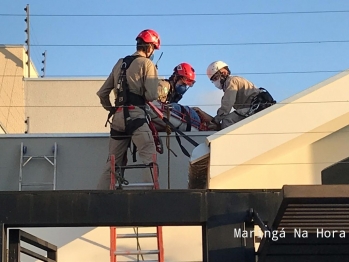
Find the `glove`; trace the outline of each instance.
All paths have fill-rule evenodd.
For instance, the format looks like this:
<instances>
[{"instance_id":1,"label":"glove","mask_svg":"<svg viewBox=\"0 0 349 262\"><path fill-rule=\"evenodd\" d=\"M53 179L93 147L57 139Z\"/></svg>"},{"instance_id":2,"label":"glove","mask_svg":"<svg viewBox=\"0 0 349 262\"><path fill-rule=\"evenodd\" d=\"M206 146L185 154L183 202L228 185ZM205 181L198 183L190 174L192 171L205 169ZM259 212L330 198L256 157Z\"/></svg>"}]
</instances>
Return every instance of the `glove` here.
<instances>
[{"instance_id":1,"label":"glove","mask_svg":"<svg viewBox=\"0 0 349 262\"><path fill-rule=\"evenodd\" d=\"M212 119L210 122L216 124L217 125L221 122L216 120L218 119L216 119L215 117L213 118Z\"/></svg>"},{"instance_id":2,"label":"glove","mask_svg":"<svg viewBox=\"0 0 349 262\"><path fill-rule=\"evenodd\" d=\"M207 127L209 127L207 128L211 131L217 131L221 128L218 127L220 126L218 125L217 124L213 122L209 122Z\"/></svg>"}]
</instances>

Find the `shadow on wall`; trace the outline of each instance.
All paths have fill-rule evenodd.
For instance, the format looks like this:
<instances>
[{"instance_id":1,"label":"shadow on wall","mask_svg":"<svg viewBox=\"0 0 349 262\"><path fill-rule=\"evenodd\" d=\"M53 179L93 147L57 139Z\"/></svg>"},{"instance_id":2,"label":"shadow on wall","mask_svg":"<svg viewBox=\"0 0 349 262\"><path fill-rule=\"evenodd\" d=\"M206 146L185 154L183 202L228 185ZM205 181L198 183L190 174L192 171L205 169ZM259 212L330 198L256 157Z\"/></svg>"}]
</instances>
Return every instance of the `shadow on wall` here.
<instances>
[{"instance_id":1,"label":"shadow on wall","mask_svg":"<svg viewBox=\"0 0 349 262\"><path fill-rule=\"evenodd\" d=\"M37 237L42 239L58 247L58 249L68 244L77 239L81 239L84 240L82 236L96 228L94 227L83 227L53 228L42 227L38 228L20 228L24 231ZM21 246L30 250L37 252L42 255L45 255L45 252L36 248L29 244L21 242ZM21 262L38 262L38 260L22 253L21 256Z\"/></svg>"},{"instance_id":2,"label":"shadow on wall","mask_svg":"<svg viewBox=\"0 0 349 262\"><path fill-rule=\"evenodd\" d=\"M348 162L349 150L349 145L347 142L347 137L349 130L349 126L347 126L337 131L318 141L312 145L313 162L318 164L313 165L316 184L348 184L349 182L348 174L349 166Z\"/></svg>"},{"instance_id":3,"label":"shadow on wall","mask_svg":"<svg viewBox=\"0 0 349 262\"><path fill-rule=\"evenodd\" d=\"M0 47L0 54L1 52L4 56L6 60L7 59L11 60L15 63L17 67L23 68L23 61L12 53L7 49L5 48L7 47L3 48Z\"/></svg>"},{"instance_id":4,"label":"shadow on wall","mask_svg":"<svg viewBox=\"0 0 349 262\"><path fill-rule=\"evenodd\" d=\"M59 248L69 243L78 238L82 238L82 236L94 229L96 228L94 227L80 227L58 228L47 228L43 227L45 228L22 228L22 230L33 235L51 243L55 245ZM69 234L65 233L69 231Z\"/></svg>"}]
</instances>

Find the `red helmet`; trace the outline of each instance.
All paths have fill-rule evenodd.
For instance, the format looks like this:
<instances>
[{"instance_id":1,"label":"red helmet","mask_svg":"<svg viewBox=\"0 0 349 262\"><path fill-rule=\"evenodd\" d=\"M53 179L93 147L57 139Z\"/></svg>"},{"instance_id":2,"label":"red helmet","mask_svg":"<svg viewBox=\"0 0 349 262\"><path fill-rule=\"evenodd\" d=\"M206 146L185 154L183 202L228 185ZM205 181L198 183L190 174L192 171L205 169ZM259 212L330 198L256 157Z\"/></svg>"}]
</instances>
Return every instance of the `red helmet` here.
<instances>
[{"instance_id":1,"label":"red helmet","mask_svg":"<svg viewBox=\"0 0 349 262\"><path fill-rule=\"evenodd\" d=\"M146 29L139 33L140 34L136 37L136 41L139 37L140 38L146 43L150 43L154 45L155 49L160 49L160 37L156 31L150 29Z\"/></svg>"},{"instance_id":2,"label":"red helmet","mask_svg":"<svg viewBox=\"0 0 349 262\"><path fill-rule=\"evenodd\" d=\"M174 68L174 73L182 77L182 81L186 84L190 86L193 86L195 82L195 71L190 64L186 63L182 63L180 64Z\"/></svg>"}]
</instances>

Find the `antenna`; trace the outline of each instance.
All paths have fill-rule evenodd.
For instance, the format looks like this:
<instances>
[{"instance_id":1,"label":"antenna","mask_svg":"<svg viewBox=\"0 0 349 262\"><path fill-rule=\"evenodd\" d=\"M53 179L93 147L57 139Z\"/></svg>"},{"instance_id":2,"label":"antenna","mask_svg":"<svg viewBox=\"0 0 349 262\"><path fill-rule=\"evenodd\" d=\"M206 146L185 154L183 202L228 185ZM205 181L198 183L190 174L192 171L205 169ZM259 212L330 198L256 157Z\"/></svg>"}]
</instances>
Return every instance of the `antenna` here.
<instances>
[{"instance_id":1,"label":"antenna","mask_svg":"<svg viewBox=\"0 0 349 262\"><path fill-rule=\"evenodd\" d=\"M29 15L29 5L28 3L24 9L24 10L26 13L26 18L24 20L26 23L26 27L25 32L27 35L27 39L25 41L27 48L26 52L28 59L26 63L28 67L28 77L30 77L30 69L31 65L30 56L30 32Z\"/></svg>"},{"instance_id":2,"label":"antenna","mask_svg":"<svg viewBox=\"0 0 349 262\"><path fill-rule=\"evenodd\" d=\"M163 54L163 51L160 56L155 65L156 69L158 69L158 63L160 60Z\"/></svg>"},{"instance_id":3,"label":"antenna","mask_svg":"<svg viewBox=\"0 0 349 262\"><path fill-rule=\"evenodd\" d=\"M43 58L42 63L43 64L43 68L41 68L41 71L43 72L43 76L42 74L41 78L45 77L46 69L46 51L47 53L46 49L42 54Z\"/></svg>"}]
</instances>

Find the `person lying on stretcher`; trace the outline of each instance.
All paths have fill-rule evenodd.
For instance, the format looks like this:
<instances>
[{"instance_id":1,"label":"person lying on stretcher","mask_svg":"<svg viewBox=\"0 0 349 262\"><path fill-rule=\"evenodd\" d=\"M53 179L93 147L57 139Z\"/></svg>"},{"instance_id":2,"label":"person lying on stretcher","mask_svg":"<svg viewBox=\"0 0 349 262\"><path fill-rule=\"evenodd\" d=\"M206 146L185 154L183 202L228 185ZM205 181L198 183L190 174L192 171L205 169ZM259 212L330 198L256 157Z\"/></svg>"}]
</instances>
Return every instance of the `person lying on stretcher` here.
<instances>
[{"instance_id":1,"label":"person lying on stretcher","mask_svg":"<svg viewBox=\"0 0 349 262\"><path fill-rule=\"evenodd\" d=\"M171 109L172 115L174 114L180 117L179 114L187 112L187 116L188 115L195 120L192 122L199 122L198 125L200 125L200 119L196 112L187 107L180 106L178 103L182 98L185 92L191 87L195 84L195 71L190 64L186 63L181 63L175 67L171 76L167 79L163 79L159 80L158 93L158 98L157 103L153 102L156 106L160 108L163 113L167 116L166 113L165 105L171 105ZM164 131L166 126L163 121L156 116L152 111L148 111L158 131ZM177 119L177 122L182 121Z\"/></svg>"},{"instance_id":2,"label":"person lying on stretcher","mask_svg":"<svg viewBox=\"0 0 349 262\"><path fill-rule=\"evenodd\" d=\"M169 120L175 127L182 131L205 131L209 130L206 123L198 113L192 108L188 106L183 106L178 103L182 98L186 91L195 84L195 71L189 63L181 63L175 67L171 76L167 79L159 80L158 93L158 101L153 102L167 118L168 116L167 106L170 111ZM166 124L151 110L147 110L158 132L166 131Z\"/></svg>"},{"instance_id":3,"label":"person lying on stretcher","mask_svg":"<svg viewBox=\"0 0 349 262\"><path fill-rule=\"evenodd\" d=\"M178 103L189 88L195 84L195 71L191 65L187 63L181 63L175 67L171 76L167 79L159 80L158 95L158 100L154 103L166 117L169 117L170 122L181 131L191 131L208 130L206 125L198 113L192 108L188 106L183 106ZM166 124L151 111L149 113L152 119L152 121L155 125L157 130L161 132L166 130ZM170 112L166 109L169 108Z\"/></svg>"}]
</instances>

